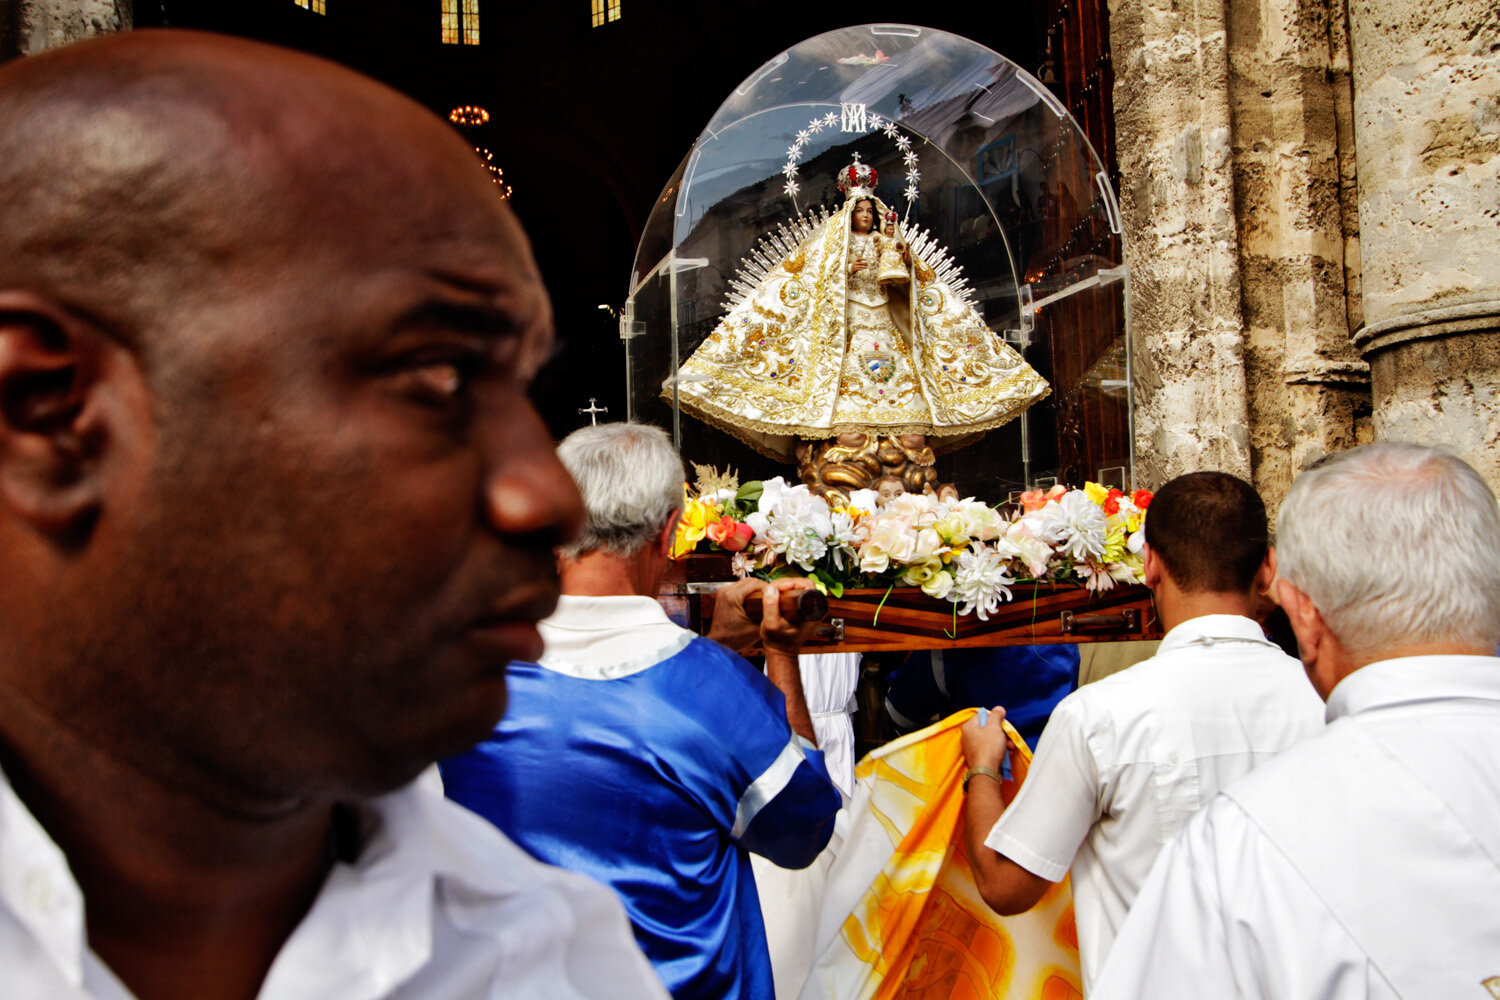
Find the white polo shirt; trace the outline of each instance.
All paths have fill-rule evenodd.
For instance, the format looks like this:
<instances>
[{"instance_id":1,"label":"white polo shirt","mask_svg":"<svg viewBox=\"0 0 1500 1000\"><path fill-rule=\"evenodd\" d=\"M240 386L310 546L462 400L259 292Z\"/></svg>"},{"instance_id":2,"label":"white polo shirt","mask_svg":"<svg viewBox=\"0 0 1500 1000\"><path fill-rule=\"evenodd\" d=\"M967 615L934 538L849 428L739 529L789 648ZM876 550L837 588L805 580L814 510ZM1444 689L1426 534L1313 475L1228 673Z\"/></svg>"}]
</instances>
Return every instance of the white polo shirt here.
<instances>
[{"instance_id":1,"label":"white polo shirt","mask_svg":"<svg viewBox=\"0 0 1500 1000\"><path fill-rule=\"evenodd\" d=\"M1087 992L1157 855L1180 827L1221 789L1267 759L1322 728L1323 706L1299 663L1268 641L1255 621L1235 615L1209 615L1180 624L1163 638L1156 656L1072 693L1057 706L1040 739L1025 784L990 832L985 844L1034 874L1054 882L1071 872L1083 979Z\"/></svg>"},{"instance_id":2,"label":"white polo shirt","mask_svg":"<svg viewBox=\"0 0 1500 1000\"><path fill-rule=\"evenodd\" d=\"M1456 1000L1500 995L1500 658L1432 655L1380 661L1355 670L1335 687L1327 705L1327 729L1229 788L1187 826L1161 854L1104 970L1095 995L1100 1000L1201 997L1217 1000Z\"/></svg>"},{"instance_id":3,"label":"white polo shirt","mask_svg":"<svg viewBox=\"0 0 1500 1000\"><path fill-rule=\"evenodd\" d=\"M635 943L622 907L612 892L584 877L535 862L481 818L415 784L370 803L364 819L370 830L357 861L333 866L312 907L277 956L259 994L260 1000L495 1000L499 998L637 998L665 1000L669 997ZM84 901L63 854L0 775L0 995L7 1000L133 1000L132 994L88 947L84 923Z\"/></svg>"}]
</instances>

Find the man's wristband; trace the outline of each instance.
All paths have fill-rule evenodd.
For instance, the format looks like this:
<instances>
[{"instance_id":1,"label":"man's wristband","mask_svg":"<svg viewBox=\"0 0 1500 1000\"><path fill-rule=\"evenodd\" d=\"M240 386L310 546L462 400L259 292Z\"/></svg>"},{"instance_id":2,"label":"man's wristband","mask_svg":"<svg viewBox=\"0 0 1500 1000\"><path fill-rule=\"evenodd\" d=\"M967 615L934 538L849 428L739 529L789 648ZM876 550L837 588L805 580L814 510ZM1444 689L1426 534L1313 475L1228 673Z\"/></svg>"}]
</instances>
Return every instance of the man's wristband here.
<instances>
[{"instance_id":1,"label":"man's wristband","mask_svg":"<svg viewBox=\"0 0 1500 1000\"><path fill-rule=\"evenodd\" d=\"M968 769L965 774L962 783L962 791L966 794L971 778L975 776L986 776L992 778L998 783L1002 782L1002 776L996 769L986 766L981 766Z\"/></svg>"}]
</instances>

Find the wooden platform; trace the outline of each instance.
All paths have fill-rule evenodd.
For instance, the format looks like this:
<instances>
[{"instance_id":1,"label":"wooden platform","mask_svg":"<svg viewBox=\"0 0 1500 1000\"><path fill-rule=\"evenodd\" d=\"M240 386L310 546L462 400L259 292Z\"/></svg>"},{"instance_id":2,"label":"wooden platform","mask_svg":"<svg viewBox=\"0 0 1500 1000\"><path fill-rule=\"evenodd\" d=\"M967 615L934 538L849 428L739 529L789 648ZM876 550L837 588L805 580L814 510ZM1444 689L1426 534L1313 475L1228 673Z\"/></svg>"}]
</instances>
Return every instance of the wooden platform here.
<instances>
[{"instance_id":1,"label":"wooden platform","mask_svg":"<svg viewBox=\"0 0 1500 1000\"><path fill-rule=\"evenodd\" d=\"M1150 591L1142 586L1119 586L1101 595L1091 595L1082 587L1026 584L1012 586L1012 597L984 622L973 615L954 617L954 604L928 597L915 588L849 590L841 598L830 598L829 619L803 649L809 652L845 651L854 652L1160 639L1163 634L1152 607ZM680 624L703 632L712 618L713 586L731 579L727 557L693 555L664 584L662 603Z\"/></svg>"}]
</instances>

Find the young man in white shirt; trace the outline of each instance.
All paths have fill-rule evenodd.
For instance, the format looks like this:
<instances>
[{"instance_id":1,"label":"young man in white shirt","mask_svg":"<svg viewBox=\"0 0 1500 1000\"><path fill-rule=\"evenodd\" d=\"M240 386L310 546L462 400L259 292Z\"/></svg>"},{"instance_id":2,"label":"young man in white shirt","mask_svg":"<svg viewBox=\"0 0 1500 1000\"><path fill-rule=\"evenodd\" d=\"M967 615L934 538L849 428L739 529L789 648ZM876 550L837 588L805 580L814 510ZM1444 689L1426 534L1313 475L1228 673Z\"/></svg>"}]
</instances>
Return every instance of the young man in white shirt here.
<instances>
[{"instance_id":1,"label":"young man in white shirt","mask_svg":"<svg viewBox=\"0 0 1500 1000\"><path fill-rule=\"evenodd\" d=\"M998 773L1007 745L1000 726L965 725L967 851L981 895L998 913L1023 913L1071 871L1085 991L1091 986L1122 922L1162 845L1219 789L1321 726L1321 709L1297 662L1267 640L1252 615L1259 595L1275 576L1264 505L1251 486L1225 473L1205 472L1181 476L1159 490L1146 516L1145 573L1166 633L1156 656L1075 692L1060 703L1042 733L1025 784L1009 806L1002 803Z\"/></svg>"},{"instance_id":2,"label":"young man in white shirt","mask_svg":"<svg viewBox=\"0 0 1500 1000\"><path fill-rule=\"evenodd\" d=\"M1500 523L1494 494L1471 468L1450 454L1414 445L1376 444L1335 455L1299 476L1280 511L1281 578L1276 584L1313 686L1327 701L1327 729L1222 792L1162 853L1124 927L1094 995L1100 998L1200 997L1293 1000L1417 1000L1500 996L1500 663Z\"/></svg>"}]
</instances>

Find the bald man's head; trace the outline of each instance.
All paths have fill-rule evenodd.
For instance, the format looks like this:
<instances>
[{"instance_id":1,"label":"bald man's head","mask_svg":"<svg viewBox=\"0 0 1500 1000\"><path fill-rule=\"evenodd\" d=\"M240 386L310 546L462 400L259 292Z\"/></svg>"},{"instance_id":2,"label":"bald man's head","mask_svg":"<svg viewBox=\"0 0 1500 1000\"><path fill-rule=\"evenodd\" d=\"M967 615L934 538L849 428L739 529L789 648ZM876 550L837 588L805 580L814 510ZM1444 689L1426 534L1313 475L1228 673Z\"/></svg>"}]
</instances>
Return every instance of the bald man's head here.
<instances>
[{"instance_id":1,"label":"bald man's head","mask_svg":"<svg viewBox=\"0 0 1500 1000\"><path fill-rule=\"evenodd\" d=\"M482 191L486 178L471 156L448 157L437 178L431 156L413 164L406 153L435 144L468 154L455 132L410 100L364 77L320 59L240 39L189 32L147 31L105 38L15 61L0 67L0 287L33 287L95 316L133 346L145 329L168 327L195 303L225 293L226 268L238 269L249 281L266 280L290 248L345 237L353 211L379 211L394 198L411 199L413 192Z\"/></svg>"},{"instance_id":2,"label":"bald man's head","mask_svg":"<svg viewBox=\"0 0 1500 1000\"><path fill-rule=\"evenodd\" d=\"M118 36L28 58L0 69L0 697L14 688L69 730L178 781L269 795L327 788L384 789L485 735L501 713L505 662L540 654L535 621L550 612L558 588L552 549L576 532L582 509L525 392L551 343L551 311L523 233L474 154L447 124L390 89L323 60L241 40L166 30Z\"/></svg>"}]
</instances>

